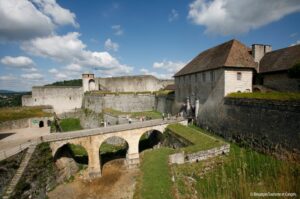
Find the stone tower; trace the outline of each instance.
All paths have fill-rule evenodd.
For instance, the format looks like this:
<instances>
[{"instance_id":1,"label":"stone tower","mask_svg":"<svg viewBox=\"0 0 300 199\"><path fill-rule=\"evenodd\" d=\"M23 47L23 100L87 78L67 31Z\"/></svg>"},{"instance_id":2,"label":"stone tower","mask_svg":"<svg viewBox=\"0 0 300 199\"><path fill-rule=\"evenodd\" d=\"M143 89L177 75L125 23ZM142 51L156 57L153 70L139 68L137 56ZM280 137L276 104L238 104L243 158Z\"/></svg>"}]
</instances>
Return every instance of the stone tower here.
<instances>
[{"instance_id":1,"label":"stone tower","mask_svg":"<svg viewBox=\"0 0 300 199\"><path fill-rule=\"evenodd\" d=\"M96 89L94 77L94 74L90 73L85 73L83 74L82 75L82 80L83 90L84 92L89 91L95 90Z\"/></svg>"}]
</instances>

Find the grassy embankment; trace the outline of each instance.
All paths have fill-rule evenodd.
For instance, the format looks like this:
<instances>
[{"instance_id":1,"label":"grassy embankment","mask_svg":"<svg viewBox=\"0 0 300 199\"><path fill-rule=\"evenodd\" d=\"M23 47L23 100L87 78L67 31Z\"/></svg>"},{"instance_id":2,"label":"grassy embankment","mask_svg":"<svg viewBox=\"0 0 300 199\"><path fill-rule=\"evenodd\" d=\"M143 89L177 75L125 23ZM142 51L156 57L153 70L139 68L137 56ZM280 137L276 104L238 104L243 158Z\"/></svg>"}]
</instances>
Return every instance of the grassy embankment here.
<instances>
[{"instance_id":1,"label":"grassy embankment","mask_svg":"<svg viewBox=\"0 0 300 199\"><path fill-rule=\"evenodd\" d=\"M241 148L232 143L230 153L226 156L221 156L196 163L177 165L168 165L167 161L169 154L174 153L174 150L165 148L157 149L145 152L141 163L141 171L142 175L137 184L135 198L214 198L251 198L250 194L254 192L260 193L263 192L272 192L281 193L290 192L299 195L300 179L300 166L299 164L282 161L266 155L258 153L250 149ZM185 134L184 132L193 132L187 129L196 128L194 127L186 128L178 127L180 128L172 127L170 128L176 128L178 134ZM197 132L204 138L207 136L205 131L201 130ZM204 144L203 148L206 149L210 147L209 144ZM211 141L211 146L214 147L215 141ZM201 140L196 140L199 145L201 145ZM171 182L173 174L175 182ZM160 190L159 187L163 187L164 191ZM187 133L188 137L193 138ZM222 142L221 138L219 142Z\"/></svg>"},{"instance_id":2,"label":"grassy embankment","mask_svg":"<svg viewBox=\"0 0 300 199\"><path fill-rule=\"evenodd\" d=\"M172 149L163 147L165 148L154 149L154 150L145 151L142 157L140 169L141 169L141 175L138 181L134 198L137 199L144 198L142 199L159 198L174 198L173 191L172 187L173 185L171 178L171 170L168 164L168 156L171 154L176 152L177 150ZM209 136L198 130L191 127L187 127L179 124L173 124L168 126L168 130L186 139L194 144L181 149L180 150L190 153L202 150L206 150L212 148L217 147L225 143L224 142L213 137Z\"/></svg>"},{"instance_id":3,"label":"grassy embankment","mask_svg":"<svg viewBox=\"0 0 300 199\"><path fill-rule=\"evenodd\" d=\"M43 111L43 107L9 107L4 108L0 108L0 122L8 121L34 117L45 117L52 116L52 114Z\"/></svg>"},{"instance_id":4,"label":"grassy embankment","mask_svg":"<svg viewBox=\"0 0 300 199\"><path fill-rule=\"evenodd\" d=\"M284 92L268 92L264 93L258 92L254 92L252 93L231 93L226 96L228 97L233 98L237 98L256 99L271 100L288 101L300 101L300 93Z\"/></svg>"},{"instance_id":5,"label":"grassy embankment","mask_svg":"<svg viewBox=\"0 0 300 199\"><path fill-rule=\"evenodd\" d=\"M142 116L153 119L158 119L162 118L162 116L160 112L156 111L152 111L136 112L124 112L109 108L107 108L103 110L103 112L114 116L125 115L130 115L130 117L134 118L138 118Z\"/></svg>"}]
</instances>

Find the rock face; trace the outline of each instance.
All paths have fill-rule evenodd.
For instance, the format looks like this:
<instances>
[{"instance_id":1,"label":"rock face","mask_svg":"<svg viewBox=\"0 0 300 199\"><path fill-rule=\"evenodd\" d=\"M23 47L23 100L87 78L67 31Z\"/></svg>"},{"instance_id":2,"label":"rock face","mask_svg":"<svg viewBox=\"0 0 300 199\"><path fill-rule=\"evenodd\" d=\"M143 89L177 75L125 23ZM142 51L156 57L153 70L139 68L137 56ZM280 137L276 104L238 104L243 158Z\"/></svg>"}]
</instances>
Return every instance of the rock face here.
<instances>
[{"instance_id":1,"label":"rock face","mask_svg":"<svg viewBox=\"0 0 300 199\"><path fill-rule=\"evenodd\" d=\"M59 174L57 180L58 183L60 183L67 179L68 179L76 173L79 169L75 161L70 157L62 157L57 160L56 160L55 164L56 164L58 171L59 169Z\"/></svg>"}]
</instances>

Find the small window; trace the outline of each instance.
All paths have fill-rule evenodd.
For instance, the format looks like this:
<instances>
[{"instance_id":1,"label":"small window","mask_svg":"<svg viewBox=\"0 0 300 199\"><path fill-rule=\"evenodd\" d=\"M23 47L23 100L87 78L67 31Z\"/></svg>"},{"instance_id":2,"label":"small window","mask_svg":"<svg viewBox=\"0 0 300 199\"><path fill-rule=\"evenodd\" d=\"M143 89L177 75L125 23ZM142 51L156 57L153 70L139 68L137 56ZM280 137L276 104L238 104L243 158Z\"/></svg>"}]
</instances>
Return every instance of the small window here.
<instances>
[{"instance_id":1,"label":"small window","mask_svg":"<svg viewBox=\"0 0 300 199\"><path fill-rule=\"evenodd\" d=\"M210 80L213 82L215 79L214 75L214 71L211 71L210 74Z\"/></svg>"},{"instance_id":2,"label":"small window","mask_svg":"<svg viewBox=\"0 0 300 199\"><path fill-rule=\"evenodd\" d=\"M242 73L241 72L237 72L237 80L241 80L242 78Z\"/></svg>"},{"instance_id":3,"label":"small window","mask_svg":"<svg viewBox=\"0 0 300 199\"><path fill-rule=\"evenodd\" d=\"M70 95L69 100L71 100L72 99Z\"/></svg>"},{"instance_id":4,"label":"small window","mask_svg":"<svg viewBox=\"0 0 300 199\"><path fill-rule=\"evenodd\" d=\"M206 80L206 76L205 72L203 73L202 74L202 81L205 82Z\"/></svg>"},{"instance_id":5,"label":"small window","mask_svg":"<svg viewBox=\"0 0 300 199\"><path fill-rule=\"evenodd\" d=\"M35 99L35 103L37 101L36 97Z\"/></svg>"}]
</instances>

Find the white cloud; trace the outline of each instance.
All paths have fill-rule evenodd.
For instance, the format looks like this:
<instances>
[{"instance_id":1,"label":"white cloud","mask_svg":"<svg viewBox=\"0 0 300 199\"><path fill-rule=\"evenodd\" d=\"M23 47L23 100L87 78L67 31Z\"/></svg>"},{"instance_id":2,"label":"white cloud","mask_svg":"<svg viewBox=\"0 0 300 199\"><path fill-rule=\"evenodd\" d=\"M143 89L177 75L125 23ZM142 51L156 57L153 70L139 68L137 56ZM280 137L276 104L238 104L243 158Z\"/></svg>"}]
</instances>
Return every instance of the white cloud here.
<instances>
[{"instance_id":1,"label":"white cloud","mask_svg":"<svg viewBox=\"0 0 300 199\"><path fill-rule=\"evenodd\" d=\"M291 46L299 45L300 44L300 40L297 40L296 42L290 45Z\"/></svg>"},{"instance_id":2,"label":"white cloud","mask_svg":"<svg viewBox=\"0 0 300 199\"><path fill-rule=\"evenodd\" d=\"M122 25L114 25L111 27L113 30L115 35L119 35L117 36L123 35L123 30L121 26Z\"/></svg>"},{"instance_id":3,"label":"white cloud","mask_svg":"<svg viewBox=\"0 0 300 199\"><path fill-rule=\"evenodd\" d=\"M70 24L74 26L78 26L75 20L75 15L68 10L61 7L57 4L55 0L34 0L30 1L26 0L0 0L0 40L25 40L41 36L45 36L53 33L55 29L58 25L63 25Z\"/></svg>"},{"instance_id":4,"label":"white cloud","mask_svg":"<svg viewBox=\"0 0 300 199\"><path fill-rule=\"evenodd\" d=\"M6 75L0 76L0 80L3 81L9 81L17 79L16 78L16 77L10 74L8 75Z\"/></svg>"},{"instance_id":5,"label":"white cloud","mask_svg":"<svg viewBox=\"0 0 300 199\"><path fill-rule=\"evenodd\" d=\"M1 63L9 67L22 69L26 69L32 71L37 70L32 66L35 66L35 64L33 60L28 57L23 56L13 57L9 56L5 56L5 57L1 59Z\"/></svg>"},{"instance_id":6,"label":"white cloud","mask_svg":"<svg viewBox=\"0 0 300 199\"><path fill-rule=\"evenodd\" d=\"M22 74L21 77L25 79L36 80L41 80L45 77L41 74L37 73L32 73L30 74Z\"/></svg>"},{"instance_id":7,"label":"white cloud","mask_svg":"<svg viewBox=\"0 0 300 199\"><path fill-rule=\"evenodd\" d=\"M170 15L169 13L168 21L171 22L177 20L179 17L178 11L174 9L172 9Z\"/></svg>"},{"instance_id":8,"label":"white cloud","mask_svg":"<svg viewBox=\"0 0 300 199\"><path fill-rule=\"evenodd\" d=\"M75 27L79 27L79 24L75 21L76 17L74 13L73 13L67 9L63 8L55 2L57 1L55 0L33 0L33 2L37 4L40 7L44 14L45 14L50 17L55 24L60 25L66 25L70 24L74 26Z\"/></svg>"},{"instance_id":9,"label":"white cloud","mask_svg":"<svg viewBox=\"0 0 300 199\"><path fill-rule=\"evenodd\" d=\"M58 70L55 68L50 68L52 69L48 70L49 73L54 74L58 73Z\"/></svg>"},{"instance_id":10,"label":"white cloud","mask_svg":"<svg viewBox=\"0 0 300 199\"><path fill-rule=\"evenodd\" d=\"M299 0L264 0L263 2L260 0L215 0L211 1L205 0L195 0L190 6L188 17L192 22L198 25L202 25L206 27L205 33L210 33L224 35L236 34L248 32L252 29L256 29L260 27L270 23L278 20L285 16L294 12L300 11L300 5Z\"/></svg>"},{"instance_id":11,"label":"white cloud","mask_svg":"<svg viewBox=\"0 0 300 199\"><path fill-rule=\"evenodd\" d=\"M161 69L165 70L169 73L173 73L173 75L183 67L184 67L186 63L185 63L181 61L176 61L176 62L164 60L160 62L154 62L153 64L153 68L157 69Z\"/></svg>"},{"instance_id":12,"label":"white cloud","mask_svg":"<svg viewBox=\"0 0 300 199\"><path fill-rule=\"evenodd\" d=\"M86 45L79 39L80 34L76 32L72 32L65 35L60 36L56 35L33 39L29 41L23 43L21 47L24 51L29 53L33 55L45 57L62 62L69 64L75 64L79 65L83 67L90 67L97 70L103 71L104 73L108 73L109 70L110 73L117 72L115 73L123 72L127 74L133 70L133 68L126 65L120 64L118 60L107 52L90 51L86 49Z\"/></svg>"},{"instance_id":13,"label":"white cloud","mask_svg":"<svg viewBox=\"0 0 300 199\"><path fill-rule=\"evenodd\" d=\"M119 48L119 44L115 42L114 42L109 38L105 41L104 45L106 50L109 50L118 51Z\"/></svg>"},{"instance_id":14,"label":"white cloud","mask_svg":"<svg viewBox=\"0 0 300 199\"><path fill-rule=\"evenodd\" d=\"M80 65L76 64L70 64L65 67L65 68L70 71L73 71L78 72L82 71L82 67Z\"/></svg>"}]
</instances>

